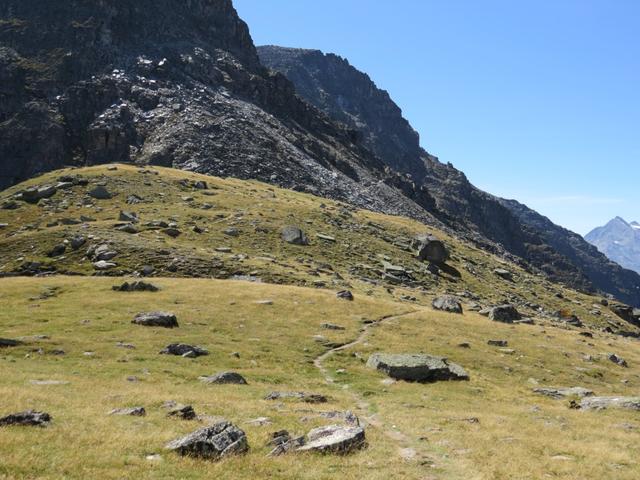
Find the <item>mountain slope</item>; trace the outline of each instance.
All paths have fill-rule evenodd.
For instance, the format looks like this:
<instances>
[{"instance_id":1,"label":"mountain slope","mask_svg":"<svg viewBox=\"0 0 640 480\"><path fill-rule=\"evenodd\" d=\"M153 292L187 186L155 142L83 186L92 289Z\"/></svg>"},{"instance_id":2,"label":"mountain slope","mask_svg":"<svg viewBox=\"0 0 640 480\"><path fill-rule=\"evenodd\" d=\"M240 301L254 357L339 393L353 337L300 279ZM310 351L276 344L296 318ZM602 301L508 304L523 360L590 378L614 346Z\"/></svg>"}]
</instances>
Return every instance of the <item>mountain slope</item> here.
<instances>
[{"instance_id":1,"label":"mountain slope","mask_svg":"<svg viewBox=\"0 0 640 480\"><path fill-rule=\"evenodd\" d=\"M214 177L167 168L103 165L50 172L0 193L0 206L14 201L13 209L0 209L0 273L16 278L0 278L0 337L20 340L23 344L2 348L0 391L3 395L0 416L30 408L49 412L54 420L47 428L0 427L0 475L9 478L175 478L376 479L401 478L484 479L552 476L561 480L636 479L639 467L635 446L640 438L635 410L584 411L569 407L574 397L555 399L534 392L535 388L580 386L603 396L635 396L640 375L639 328L617 317L601 298L562 287L435 228L426 229L446 243L452 258L438 269L418 259L408 244L427 227L415 220L363 210L338 202L253 181ZM318 426L344 423L348 411L357 416L366 433L367 447L348 455L293 453L270 458L272 433L285 429L296 437ZM470 381L430 383L394 381L364 363L375 352L422 352L445 357L467 369ZM247 433L249 452L219 462L181 457L164 449L166 443L215 421L222 416ZM534 325L490 321L476 309L510 300ZM144 327L130 323L139 311L164 310L177 315L178 329ZM168 344L178 342L204 347L210 354L196 358L159 354ZM432 310L432 300L443 292L456 295L463 307L462 315ZM245 377L247 385L206 384L198 378L230 370ZM298 398L266 399L270 391L311 393L326 397L323 403L307 403ZM282 240L282 229L292 224L303 228L309 245L294 245ZM122 292L112 288L138 279L154 284L160 291ZM188 421L166 415L173 404L191 405L199 418ZM106 243L111 268L94 268L96 250ZM143 417L107 415L113 409L144 406ZM351 301L337 297L336 292L347 288L354 294ZM89 193L100 186L112 195L96 198ZM46 198L25 201L37 186ZM626 360L627 368L610 360L609 351ZM511 271L511 281L494 273L497 267Z\"/></svg>"},{"instance_id":2,"label":"mountain slope","mask_svg":"<svg viewBox=\"0 0 640 480\"><path fill-rule=\"evenodd\" d=\"M603 253L610 259L623 267L640 273L640 224L636 222L627 223L624 219L617 217L604 226L596 228L586 235L585 239Z\"/></svg>"},{"instance_id":3,"label":"mountain slope","mask_svg":"<svg viewBox=\"0 0 640 480\"><path fill-rule=\"evenodd\" d=\"M422 207L434 202L426 193L396 173L384 170L384 164L358 142L356 133L342 127L296 96L292 85L284 76L267 71L260 64L247 27L238 17L230 0L203 0L177 1L73 0L62 2L39 0L7 0L0 5L0 189L40 173L67 165L88 165L117 161L146 163L243 178L256 178L283 186L343 199L391 213L409 214L426 222L435 222Z\"/></svg>"},{"instance_id":4,"label":"mountain slope","mask_svg":"<svg viewBox=\"0 0 640 480\"><path fill-rule=\"evenodd\" d=\"M620 268L594 249L579 236L560 227L518 202L501 199L477 189L468 180L465 175L450 164L443 164L435 157L420 148L418 137L385 91L380 91L369 78L338 56L317 51L271 46L260 46L257 51L263 64L286 75L295 84L297 92L308 101L334 118L361 132L371 149L379 153L382 160L389 166L411 176L418 184L423 186L435 200L432 213L446 225L483 247L496 252L505 251L554 279L582 289L600 289L636 305L640 305L640 276Z\"/></svg>"}]
</instances>

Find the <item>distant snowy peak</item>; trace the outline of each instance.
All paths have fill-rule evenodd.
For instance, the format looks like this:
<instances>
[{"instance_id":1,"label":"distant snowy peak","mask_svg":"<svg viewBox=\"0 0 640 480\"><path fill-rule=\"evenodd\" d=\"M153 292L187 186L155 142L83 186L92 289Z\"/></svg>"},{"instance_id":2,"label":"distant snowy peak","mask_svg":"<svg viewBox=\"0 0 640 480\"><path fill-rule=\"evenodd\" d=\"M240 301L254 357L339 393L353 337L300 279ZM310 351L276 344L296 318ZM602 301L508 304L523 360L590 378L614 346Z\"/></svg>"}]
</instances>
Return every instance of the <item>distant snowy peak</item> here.
<instances>
[{"instance_id":1,"label":"distant snowy peak","mask_svg":"<svg viewBox=\"0 0 640 480\"><path fill-rule=\"evenodd\" d=\"M590 243L595 246L611 260L628 269L640 272L640 223L636 221L629 223L620 217L616 217L604 226L595 229L584 237Z\"/></svg>"}]
</instances>

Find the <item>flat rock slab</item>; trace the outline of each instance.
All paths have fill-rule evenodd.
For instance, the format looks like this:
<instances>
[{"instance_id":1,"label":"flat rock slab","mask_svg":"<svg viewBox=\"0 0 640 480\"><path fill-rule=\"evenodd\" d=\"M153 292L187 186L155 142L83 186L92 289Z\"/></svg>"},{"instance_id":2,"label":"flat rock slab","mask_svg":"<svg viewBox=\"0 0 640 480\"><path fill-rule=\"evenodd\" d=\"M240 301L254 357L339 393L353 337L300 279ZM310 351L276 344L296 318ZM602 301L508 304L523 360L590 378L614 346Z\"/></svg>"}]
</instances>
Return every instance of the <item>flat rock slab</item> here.
<instances>
[{"instance_id":1,"label":"flat rock slab","mask_svg":"<svg viewBox=\"0 0 640 480\"><path fill-rule=\"evenodd\" d=\"M640 397L587 397L582 399L579 405L580 408L586 410L604 410L609 408L620 409L640 410Z\"/></svg>"},{"instance_id":2,"label":"flat rock slab","mask_svg":"<svg viewBox=\"0 0 640 480\"><path fill-rule=\"evenodd\" d=\"M169 345L159 352L161 354L166 354L171 355L191 357L191 358L195 357L208 355L209 353L206 349L196 346L186 344L174 343Z\"/></svg>"},{"instance_id":3,"label":"flat rock slab","mask_svg":"<svg viewBox=\"0 0 640 480\"><path fill-rule=\"evenodd\" d=\"M267 400L294 399L300 400L306 403L316 404L321 403L326 403L328 400L326 396L319 394L310 393L304 392L283 392L275 391L268 394L265 398Z\"/></svg>"},{"instance_id":4,"label":"flat rock slab","mask_svg":"<svg viewBox=\"0 0 640 480\"><path fill-rule=\"evenodd\" d=\"M239 374L235 372L223 372L210 376L202 376L198 378L204 383L211 384L231 384L246 385L247 383L244 377Z\"/></svg>"},{"instance_id":5,"label":"flat rock slab","mask_svg":"<svg viewBox=\"0 0 640 480\"><path fill-rule=\"evenodd\" d=\"M27 426L47 426L51 421L51 417L48 413L29 410L27 411L11 414L4 417L0 418L0 426L8 426L12 425Z\"/></svg>"},{"instance_id":6,"label":"flat rock slab","mask_svg":"<svg viewBox=\"0 0 640 480\"><path fill-rule=\"evenodd\" d=\"M313 429L307 435L307 440L305 445L297 449L298 452L311 451L324 453L347 454L362 448L366 445L365 432L363 428L356 426L330 425Z\"/></svg>"},{"instance_id":7,"label":"flat rock slab","mask_svg":"<svg viewBox=\"0 0 640 480\"><path fill-rule=\"evenodd\" d=\"M228 421L221 421L211 426L200 429L186 436L168 443L166 448L181 455L202 458L216 461L228 456L240 454L247 452L249 447L245 432Z\"/></svg>"},{"instance_id":8,"label":"flat rock slab","mask_svg":"<svg viewBox=\"0 0 640 480\"><path fill-rule=\"evenodd\" d=\"M431 382L451 380L468 380L469 376L465 370L460 366L454 363L450 362L445 358L423 354L393 354L377 353L370 356L367 363L368 367L376 369L385 373L392 378L399 380L411 381L428 383Z\"/></svg>"},{"instance_id":9,"label":"flat rock slab","mask_svg":"<svg viewBox=\"0 0 640 480\"><path fill-rule=\"evenodd\" d=\"M175 314L168 312L159 312L145 312L137 314L132 322L134 324L145 326L154 326L166 328L176 328L179 326Z\"/></svg>"},{"instance_id":10,"label":"flat rock slab","mask_svg":"<svg viewBox=\"0 0 640 480\"><path fill-rule=\"evenodd\" d=\"M533 390L536 393L557 399L560 399L568 397L577 397L582 398L592 396L594 392L585 388L581 387L540 387Z\"/></svg>"},{"instance_id":11,"label":"flat rock slab","mask_svg":"<svg viewBox=\"0 0 640 480\"><path fill-rule=\"evenodd\" d=\"M130 416L146 416L146 411L144 407L129 407L127 408L123 408L115 409L109 412L109 415Z\"/></svg>"}]
</instances>

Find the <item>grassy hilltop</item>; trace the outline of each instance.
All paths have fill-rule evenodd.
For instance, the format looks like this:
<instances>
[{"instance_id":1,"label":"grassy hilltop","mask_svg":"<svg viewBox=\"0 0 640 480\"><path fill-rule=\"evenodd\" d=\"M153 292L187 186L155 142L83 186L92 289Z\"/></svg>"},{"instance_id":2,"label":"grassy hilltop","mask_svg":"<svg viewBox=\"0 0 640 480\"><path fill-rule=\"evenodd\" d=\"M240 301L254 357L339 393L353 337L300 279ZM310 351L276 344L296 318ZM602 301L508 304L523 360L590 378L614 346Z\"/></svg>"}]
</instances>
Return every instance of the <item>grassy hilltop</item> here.
<instances>
[{"instance_id":1,"label":"grassy hilltop","mask_svg":"<svg viewBox=\"0 0 640 480\"><path fill-rule=\"evenodd\" d=\"M0 416L25 409L44 410L54 417L48 428L5 427L0 430L0 478L179 478L386 479L541 479L636 479L640 473L635 447L640 438L638 412L627 410L585 411L568 408L571 398L554 399L532 392L536 387L586 387L599 396L633 396L640 383L638 340L616 334L638 332L600 303L602 298L572 291L407 218L386 216L256 182L222 179L167 169L117 165L53 172L0 193L0 225L0 318L0 337L22 340L22 345L1 349ZM295 453L266 458L271 431L285 429L298 436L319 425L339 422L331 412L352 411L366 427L368 448L346 456ZM163 449L165 443L222 416L246 431L251 451L218 463L180 457ZM469 382L408 383L392 381L363 363L374 352L421 352L446 357L466 368ZM436 274L410 250L411 238L428 231L445 242L453 258ZM505 302L512 303L535 324L505 324L492 321L472 310ZM136 313L161 309L175 313L181 326L176 329L147 328L130 323ZM15 194L31 186L55 185L62 176L82 178L34 204L11 200ZM207 356L192 359L158 353L174 341L199 345L210 351ZM119 292L111 289L145 270L158 292ZM446 293L458 295L466 312L462 316L433 310L431 303L434 297ZM303 391L327 396L327 403L311 404L295 399L265 400L271 391ZM206 385L198 377L231 370L244 375L249 385ZM109 269L97 270L86 251L105 242L116 254ZM203 419L187 421L166 417L165 401L191 405ZM307 246L283 243L281 232L286 225L300 226L310 240ZM106 415L114 408L145 406L146 417ZM121 211L136 213L135 234L119 229L130 222L119 219ZM113 196L97 200L87 193L101 185ZM336 298L336 290L353 291L354 301ZM608 352L626 359L627 368L609 361ZM495 274L497 267L510 271L512 282ZM507 340L507 347L487 345L487 340ZM82 236L85 242L75 250L70 240ZM574 314L583 325L579 327L566 322ZM339 325L343 330L322 328L325 323ZM206 181L208 189L195 188L198 181Z\"/></svg>"}]
</instances>

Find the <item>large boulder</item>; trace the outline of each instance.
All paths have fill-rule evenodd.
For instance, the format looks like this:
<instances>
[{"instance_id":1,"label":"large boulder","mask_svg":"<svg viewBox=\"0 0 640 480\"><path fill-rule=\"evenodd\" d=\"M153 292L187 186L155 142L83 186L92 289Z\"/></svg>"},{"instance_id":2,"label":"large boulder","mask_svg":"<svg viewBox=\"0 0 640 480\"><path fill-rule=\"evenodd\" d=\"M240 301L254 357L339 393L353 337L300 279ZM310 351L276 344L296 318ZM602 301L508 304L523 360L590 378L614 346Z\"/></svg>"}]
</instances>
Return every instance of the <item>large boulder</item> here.
<instances>
[{"instance_id":1,"label":"large boulder","mask_svg":"<svg viewBox=\"0 0 640 480\"><path fill-rule=\"evenodd\" d=\"M0 426L8 426L12 425L27 426L47 426L51 421L51 416L47 413L30 410L27 411L11 414L4 417L0 418Z\"/></svg>"},{"instance_id":2,"label":"large boulder","mask_svg":"<svg viewBox=\"0 0 640 480\"><path fill-rule=\"evenodd\" d=\"M297 449L298 452L311 451L326 453L347 454L362 448L366 445L364 428L357 426L333 425L329 425L312 429L307 435L306 444Z\"/></svg>"},{"instance_id":3,"label":"large boulder","mask_svg":"<svg viewBox=\"0 0 640 480\"><path fill-rule=\"evenodd\" d=\"M618 409L640 410L640 397L615 397L586 397L582 399L579 405L580 408L586 410L603 410L611 408Z\"/></svg>"},{"instance_id":4,"label":"large boulder","mask_svg":"<svg viewBox=\"0 0 640 480\"><path fill-rule=\"evenodd\" d=\"M202 458L216 461L231 455L241 454L247 452L249 447L245 432L228 421L220 421L211 426L200 429L184 437L175 440L166 445L167 449L175 452L181 455Z\"/></svg>"},{"instance_id":5,"label":"large boulder","mask_svg":"<svg viewBox=\"0 0 640 480\"><path fill-rule=\"evenodd\" d=\"M513 305L506 304L493 307L489 310L488 315L489 319L500 322L507 323L513 323L513 322L521 319L521 316L518 311Z\"/></svg>"},{"instance_id":6,"label":"large boulder","mask_svg":"<svg viewBox=\"0 0 640 480\"><path fill-rule=\"evenodd\" d=\"M444 311L453 313L462 314L463 312L462 306L458 298L454 296L450 295L444 295L435 298L432 303L432 307L436 310Z\"/></svg>"},{"instance_id":7,"label":"large boulder","mask_svg":"<svg viewBox=\"0 0 640 480\"><path fill-rule=\"evenodd\" d=\"M428 261L437 264L444 264L449 258L449 253L444 243L432 235L423 235L415 238L412 243L412 246L415 251L418 258L423 261Z\"/></svg>"},{"instance_id":8,"label":"large boulder","mask_svg":"<svg viewBox=\"0 0 640 480\"><path fill-rule=\"evenodd\" d=\"M368 367L376 369L385 373L392 378L399 380L411 381L428 383L431 382L451 380L468 380L469 377L466 371L460 366L454 363L450 362L445 358L424 354L393 354L377 353L370 356L367 363Z\"/></svg>"},{"instance_id":9,"label":"large boulder","mask_svg":"<svg viewBox=\"0 0 640 480\"><path fill-rule=\"evenodd\" d=\"M308 245L308 239L305 234L300 228L293 226L287 226L283 228L281 234L282 238L285 242L296 245Z\"/></svg>"},{"instance_id":10,"label":"large boulder","mask_svg":"<svg viewBox=\"0 0 640 480\"><path fill-rule=\"evenodd\" d=\"M166 328L175 328L179 326L176 317L173 313L157 311L158 312L143 312L136 315L132 323L144 326L154 326Z\"/></svg>"}]
</instances>

